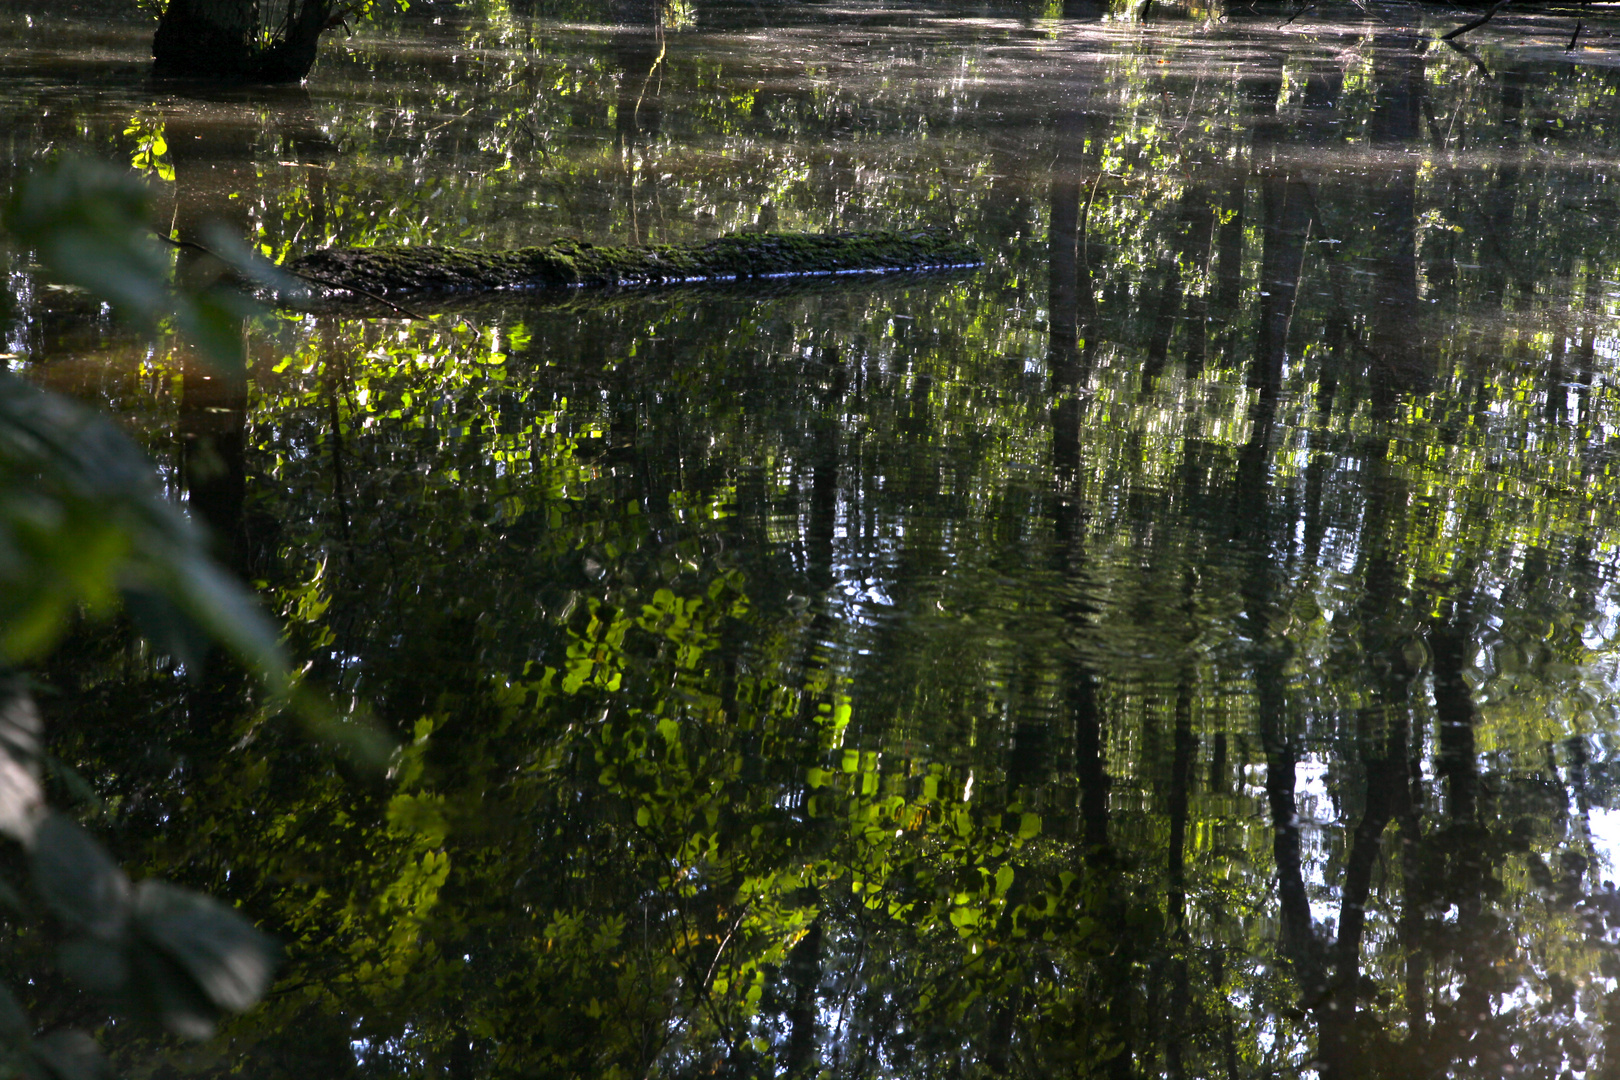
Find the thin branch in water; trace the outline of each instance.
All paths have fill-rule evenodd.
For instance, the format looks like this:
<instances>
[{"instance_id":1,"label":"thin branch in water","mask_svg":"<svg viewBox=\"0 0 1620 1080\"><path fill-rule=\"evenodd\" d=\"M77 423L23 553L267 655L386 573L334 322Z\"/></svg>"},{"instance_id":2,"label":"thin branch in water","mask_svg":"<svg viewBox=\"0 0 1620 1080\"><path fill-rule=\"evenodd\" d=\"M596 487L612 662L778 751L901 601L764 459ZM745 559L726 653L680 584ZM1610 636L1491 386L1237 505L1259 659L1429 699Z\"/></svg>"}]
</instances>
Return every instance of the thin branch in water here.
<instances>
[{"instance_id":1,"label":"thin branch in water","mask_svg":"<svg viewBox=\"0 0 1620 1080\"><path fill-rule=\"evenodd\" d=\"M1487 78L1491 78L1491 72L1482 59L1464 45L1459 44L1454 41L1442 39L1446 45L1465 57L1473 63L1479 72Z\"/></svg>"},{"instance_id":2,"label":"thin branch in water","mask_svg":"<svg viewBox=\"0 0 1620 1080\"><path fill-rule=\"evenodd\" d=\"M1352 3L1365 15L1389 26L1389 20L1382 15L1366 6L1363 0L1352 0Z\"/></svg>"},{"instance_id":3,"label":"thin branch in water","mask_svg":"<svg viewBox=\"0 0 1620 1080\"><path fill-rule=\"evenodd\" d=\"M1315 8L1317 3L1313 2L1307 4L1300 8L1292 15L1277 27L1279 29L1284 28L1303 15Z\"/></svg>"},{"instance_id":4,"label":"thin branch in water","mask_svg":"<svg viewBox=\"0 0 1620 1080\"><path fill-rule=\"evenodd\" d=\"M1458 37L1489 22L1499 9L1505 6L1511 0L1498 0L1481 16L1442 35L1441 40L1449 42Z\"/></svg>"},{"instance_id":5,"label":"thin branch in water","mask_svg":"<svg viewBox=\"0 0 1620 1080\"><path fill-rule=\"evenodd\" d=\"M1098 186L1104 174L1104 170L1099 168L1079 220L1082 224L1081 247L1081 255L1082 261L1087 260L1089 252L1089 229L1083 224L1089 221L1089 215L1096 196Z\"/></svg>"},{"instance_id":6,"label":"thin branch in water","mask_svg":"<svg viewBox=\"0 0 1620 1080\"><path fill-rule=\"evenodd\" d=\"M1583 28L1583 21L1578 19L1573 33L1566 48L1566 52L1573 51L1575 48L1580 34Z\"/></svg>"},{"instance_id":7,"label":"thin branch in water","mask_svg":"<svg viewBox=\"0 0 1620 1080\"><path fill-rule=\"evenodd\" d=\"M667 51L667 45L661 22L656 29L659 52L643 80L632 114L632 125L636 126L639 122L639 111L646 94L648 87L664 61Z\"/></svg>"},{"instance_id":8,"label":"thin branch in water","mask_svg":"<svg viewBox=\"0 0 1620 1080\"><path fill-rule=\"evenodd\" d=\"M433 127L426 130L422 135L425 136L436 132L452 124L469 116L475 110L476 106L460 114L452 117Z\"/></svg>"}]
</instances>

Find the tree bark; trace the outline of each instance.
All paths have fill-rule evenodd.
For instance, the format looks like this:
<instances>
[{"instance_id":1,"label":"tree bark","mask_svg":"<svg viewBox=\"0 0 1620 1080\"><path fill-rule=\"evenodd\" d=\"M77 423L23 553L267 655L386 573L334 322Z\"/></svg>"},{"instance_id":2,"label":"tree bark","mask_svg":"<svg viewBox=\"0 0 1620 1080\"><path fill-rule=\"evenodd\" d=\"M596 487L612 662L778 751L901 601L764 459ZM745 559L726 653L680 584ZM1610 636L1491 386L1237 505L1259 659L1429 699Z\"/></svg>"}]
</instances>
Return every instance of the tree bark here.
<instances>
[{"instance_id":1,"label":"tree bark","mask_svg":"<svg viewBox=\"0 0 1620 1080\"><path fill-rule=\"evenodd\" d=\"M564 238L542 246L500 251L426 247L385 247L319 250L287 264L287 270L335 294L462 293L503 290L644 285L907 270L933 270L982 265L983 259L974 248L946 233L924 230L816 235L779 233L735 234L697 245L600 246Z\"/></svg>"},{"instance_id":2,"label":"tree bark","mask_svg":"<svg viewBox=\"0 0 1620 1080\"><path fill-rule=\"evenodd\" d=\"M286 0L285 7L271 3L262 6L260 0L169 0L153 39L154 73L161 78L192 78L245 83L282 83L303 81L313 67L319 37L337 13L334 0Z\"/></svg>"}]
</instances>

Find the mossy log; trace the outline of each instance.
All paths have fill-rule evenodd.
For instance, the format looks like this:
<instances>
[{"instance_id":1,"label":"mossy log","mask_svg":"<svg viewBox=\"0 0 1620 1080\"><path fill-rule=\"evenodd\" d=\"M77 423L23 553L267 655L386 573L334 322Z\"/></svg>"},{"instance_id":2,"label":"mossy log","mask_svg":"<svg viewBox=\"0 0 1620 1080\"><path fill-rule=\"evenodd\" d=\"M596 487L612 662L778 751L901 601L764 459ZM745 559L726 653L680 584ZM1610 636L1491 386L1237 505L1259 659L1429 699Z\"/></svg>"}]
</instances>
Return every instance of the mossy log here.
<instances>
[{"instance_id":1,"label":"mossy log","mask_svg":"<svg viewBox=\"0 0 1620 1080\"><path fill-rule=\"evenodd\" d=\"M604 246L563 238L546 245L501 251L432 247L382 247L321 250L289 263L286 269L327 289L361 295L388 295L644 285L949 268L980 265L982 260L976 249L948 234L935 231L894 231L818 235L769 233L731 235L697 245Z\"/></svg>"}]
</instances>

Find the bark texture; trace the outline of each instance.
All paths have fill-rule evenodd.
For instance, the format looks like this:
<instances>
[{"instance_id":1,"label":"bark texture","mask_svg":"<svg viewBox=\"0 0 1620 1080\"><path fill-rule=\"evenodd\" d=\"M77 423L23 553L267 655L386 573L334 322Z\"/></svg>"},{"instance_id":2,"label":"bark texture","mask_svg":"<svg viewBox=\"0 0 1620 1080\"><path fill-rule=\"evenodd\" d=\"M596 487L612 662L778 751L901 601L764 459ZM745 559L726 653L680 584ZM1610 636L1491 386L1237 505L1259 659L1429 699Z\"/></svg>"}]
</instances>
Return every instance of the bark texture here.
<instances>
[{"instance_id":1,"label":"bark texture","mask_svg":"<svg viewBox=\"0 0 1620 1080\"><path fill-rule=\"evenodd\" d=\"M978 266L983 260L973 247L939 231L832 234L738 234L695 245L603 246L562 238L547 245L504 251L486 251L432 247L386 247L321 250L289 263L286 269L333 291L380 295L656 284Z\"/></svg>"}]
</instances>

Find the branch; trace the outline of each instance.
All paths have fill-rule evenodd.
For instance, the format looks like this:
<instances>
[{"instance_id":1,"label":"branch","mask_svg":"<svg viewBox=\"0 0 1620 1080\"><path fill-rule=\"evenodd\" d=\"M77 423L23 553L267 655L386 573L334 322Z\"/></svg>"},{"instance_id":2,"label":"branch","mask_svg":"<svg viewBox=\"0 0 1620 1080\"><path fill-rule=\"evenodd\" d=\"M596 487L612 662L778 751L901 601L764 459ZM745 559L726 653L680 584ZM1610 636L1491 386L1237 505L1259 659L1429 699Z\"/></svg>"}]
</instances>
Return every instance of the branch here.
<instances>
[{"instance_id":1,"label":"branch","mask_svg":"<svg viewBox=\"0 0 1620 1080\"><path fill-rule=\"evenodd\" d=\"M1306 13L1314 9L1316 5L1314 0L1295 11L1295 13L1277 27L1279 29L1284 28Z\"/></svg>"},{"instance_id":2,"label":"branch","mask_svg":"<svg viewBox=\"0 0 1620 1080\"><path fill-rule=\"evenodd\" d=\"M1460 44L1454 41L1443 41L1446 45L1471 61L1479 72L1487 78L1492 77L1489 69L1483 61L1465 45Z\"/></svg>"},{"instance_id":3,"label":"branch","mask_svg":"<svg viewBox=\"0 0 1620 1080\"><path fill-rule=\"evenodd\" d=\"M1497 0L1481 17L1456 28L1443 35L1440 40L1448 42L1488 22L1496 13L1500 9L1506 5L1511 0Z\"/></svg>"}]
</instances>

